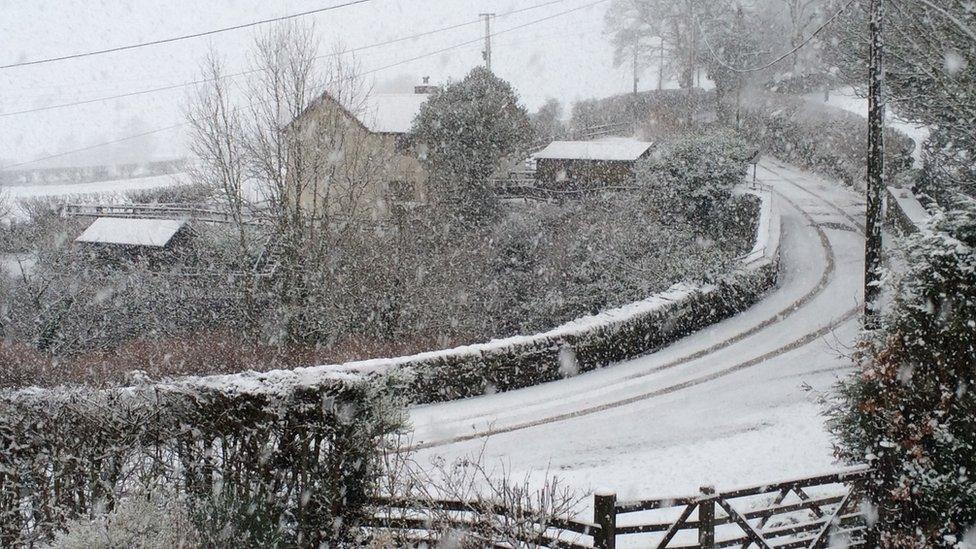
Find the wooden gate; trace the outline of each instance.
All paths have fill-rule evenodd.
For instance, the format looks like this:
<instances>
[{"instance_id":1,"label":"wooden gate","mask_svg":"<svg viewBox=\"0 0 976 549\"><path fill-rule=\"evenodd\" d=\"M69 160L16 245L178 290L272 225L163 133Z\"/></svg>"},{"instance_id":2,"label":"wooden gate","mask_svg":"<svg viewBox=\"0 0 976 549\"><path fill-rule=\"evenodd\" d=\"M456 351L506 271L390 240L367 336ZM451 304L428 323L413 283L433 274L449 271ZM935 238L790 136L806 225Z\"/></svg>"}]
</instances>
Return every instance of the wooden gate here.
<instances>
[{"instance_id":1,"label":"wooden gate","mask_svg":"<svg viewBox=\"0 0 976 549\"><path fill-rule=\"evenodd\" d=\"M867 521L861 507L860 488L871 472L865 466L836 473L720 492L705 486L698 494L686 497L620 501L611 492L593 495L593 522L569 518L534 520L523 515L516 517L510 509L484 502L393 500L378 501L378 509L366 526L374 531L389 530L407 533L418 543L433 542L445 528L459 529L482 539L488 547L527 547L616 549L618 542L628 547L684 549L737 547L741 548L812 549L833 546L842 540L845 547L864 547ZM505 540L499 541L491 533L493 524L510 520L520 523Z\"/></svg>"},{"instance_id":2,"label":"wooden gate","mask_svg":"<svg viewBox=\"0 0 976 549\"><path fill-rule=\"evenodd\" d=\"M599 494L594 497L594 522L600 525L600 534L594 539L594 547L613 549L620 537L638 537L640 547L675 548L719 548L723 547L796 549L825 547L842 538L847 547L863 546L867 523L861 507L860 486L869 473L868 468L858 468L844 472L717 493L712 487L703 487L696 496L618 502L613 494Z\"/></svg>"}]
</instances>

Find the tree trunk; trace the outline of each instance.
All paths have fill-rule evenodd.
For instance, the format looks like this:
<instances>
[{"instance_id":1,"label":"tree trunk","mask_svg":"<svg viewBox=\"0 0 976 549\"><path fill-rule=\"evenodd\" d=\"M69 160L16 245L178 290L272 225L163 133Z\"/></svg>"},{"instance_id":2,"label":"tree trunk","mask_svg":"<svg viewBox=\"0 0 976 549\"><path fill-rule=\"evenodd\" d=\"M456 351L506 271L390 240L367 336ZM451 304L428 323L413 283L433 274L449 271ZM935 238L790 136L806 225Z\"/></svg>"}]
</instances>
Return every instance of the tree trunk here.
<instances>
[{"instance_id":1,"label":"tree trunk","mask_svg":"<svg viewBox=\"0 0 976 549\"><path fill-rule=\"evenodd\" d=\"M876 327L880 292L881 264L881 203L884 190L884 120L885 116L884 87L885 70L884 66L883 27L884 0L871 0L870 25L869 104L867 168L867 194L864 297L865 303L865 326L870 329Z\"/></svg>"}]
</instances>

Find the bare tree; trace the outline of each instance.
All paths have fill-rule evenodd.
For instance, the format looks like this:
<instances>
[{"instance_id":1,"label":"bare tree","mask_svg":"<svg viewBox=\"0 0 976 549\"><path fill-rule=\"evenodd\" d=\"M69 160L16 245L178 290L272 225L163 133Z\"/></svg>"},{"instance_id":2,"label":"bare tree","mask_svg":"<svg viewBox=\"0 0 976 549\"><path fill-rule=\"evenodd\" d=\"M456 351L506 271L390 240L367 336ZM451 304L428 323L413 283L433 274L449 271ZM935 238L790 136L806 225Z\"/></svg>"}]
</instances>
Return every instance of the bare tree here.
<instances>
[{"instance_id":1,"label":"bare tree","mask_svg":"<svg viewBox=\"0 0 976 549\"><path fill-rule=\"evenodd\" d=\"M797 50L792 57L792 72L797 72L802 54L816 50L809 49L800 51L799 47L815 24L821 22L823 15L824 0L779 0L785 7L789 22L790 30L790 47Z\"/></svg>"},{"instance_id":2,"label":"bare tree","mask_svg":"<svg viewBox=\"0 0 976 549\"><path fill-rule=\"evenodd\" d=\"M731 5L729 0L714 2L703 0L616 0L608 10L606 21L611 32L618 62L626 58L636 55L638 68L648 63L647 56L657 53L663 58L659 62L667 66L667 71L678 76L680 88L693 88L702 60L706 54L702 42L702 32L729 12Z\"/></svg>"},{"instance_id":3,"label":"bare tree","mask_svg":"<svg viewBox=\"0 0 976 549\"><path fill-rule=\"evenodd\" d=\"M242 251L251 248L248 240L254 232L246 227L259 219L269 228L275 244L278 267L274 288L281 315L274 339L304 339L303 308L313 301L309 293L321 283L330 254L347 242L383 195L391 148L382 146L381 137L367 131L360 121L368 94L360 79L358 64L339 48L330 55L319 55L314 28L291 23L278 26L255 38L249 80L233 92L221 63L212 55L204 66L204 75L211 85L197 95L188 113L192 130L192 150L200 160L193 177L224 195L231 217L238 228Z\"/></svg>"}]
</instances>

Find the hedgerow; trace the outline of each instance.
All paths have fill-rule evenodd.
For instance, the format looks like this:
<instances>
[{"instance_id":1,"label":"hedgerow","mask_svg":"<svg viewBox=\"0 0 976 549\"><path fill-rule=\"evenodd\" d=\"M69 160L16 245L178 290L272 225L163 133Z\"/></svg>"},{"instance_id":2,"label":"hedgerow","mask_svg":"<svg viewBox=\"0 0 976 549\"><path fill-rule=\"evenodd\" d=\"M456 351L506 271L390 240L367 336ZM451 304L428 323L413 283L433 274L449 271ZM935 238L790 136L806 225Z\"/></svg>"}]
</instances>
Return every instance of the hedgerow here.
<instances>
[{"instance_id":1,"label":"hedgerow","mask_svg":"<svg viewBox=\"0 0 976 549\"><path fill-rule=\"evenodd\" d=\"M230 389L217 384L187 383L101 390L77 389L21 391L0 396L0 546L31 546L49 539L71 519L100 516L128 498L164 491L185 502L204 546L223 546L232 541L247 546L315 546L353 542L380 475L382 439L403 424L398 383L392 376L370 382L327 375L313 383L252 387L247 390Z\"/></svg>"},{"instance_id":2,"label":"hedgerow","mask_svg":"<svg viewBox=\"0 0 976 549\"><path fill-rule=\"evenodd\" d=\"M853 188L863 190L867 163L866 119L859 115L824 105L815 105L804 98L756 91L742 101L740 133L749 141L759 147L761 152L840 181ZM889 177L911 167L913 160L911 155L915 145L909 138L894 131L887 131L886 136L886 167Z\"/></svg>"}]
</instances>

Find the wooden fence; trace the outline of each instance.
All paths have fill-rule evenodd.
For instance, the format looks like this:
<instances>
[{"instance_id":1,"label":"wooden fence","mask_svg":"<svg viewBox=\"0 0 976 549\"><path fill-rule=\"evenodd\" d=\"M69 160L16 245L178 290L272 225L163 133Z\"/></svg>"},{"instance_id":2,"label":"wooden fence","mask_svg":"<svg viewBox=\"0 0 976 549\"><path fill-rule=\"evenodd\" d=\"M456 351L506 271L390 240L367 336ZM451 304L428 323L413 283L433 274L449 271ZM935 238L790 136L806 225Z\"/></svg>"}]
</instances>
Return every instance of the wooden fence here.
<instances>
[{"instance_id":1,"label":"wooden fence","mask_svg":"<svg viewBox=\"0 0 976 549\"><path fill-rule=\"evenodd\" d=\"M556 518L517 513L503 506L484 502L468 502L456 500L408 500L384 498L376 501L377 512L372 514L365 525L375 533L382 531L396 531L398 539L409 539L416 542L434 541L435 532L463 531L466 537L478 539L485 546L501 548L522 547L555 547L571 549L588 549L594 546L579 538L592 538L599 525L570 518Z\"/></svg>"},{"instance_id":2,"label":"wooden fence","mask_svg":"<svg viewBox=\"0 0 976 549\"><path fill-rule=\"evenodd\" d=\"M235 222L234 216L227 212L205 205L165 204L66 204L62 209L62 217L107 217L149 219L189 219L211 223L230 223ZM246 215L242 222L246 224L259 225L265 224L265 220Z\"/></svg>"},{"instance_id":3,"label":"wooden fence","mask_svg":"<svg viewBox=\"0 0 976 549\"><path fill-rule=\"evenodd\" d=\"M679 549L732 547L770 549L812 549L833 546L841 539L846 547L864 547L867 521L861 507L861 487L871 471L863 466L837 473L720 492L711 487L703 487L698 494L685 497L622 501L611 493L598 493L593 496L593 520L514 517L509 509L488 504L445 500L430 502L383 500L376 506L383 511L374 515L368 527L409 532L419 541L432 539L433 532L456 528L486 541L487 546L500 547L527 546L531 547L616 549L618 542L623 546ZM491 533L492 525L519 523L517 527L502 528L510 538L500 542Z\"/></svg>"}]
</instances>

